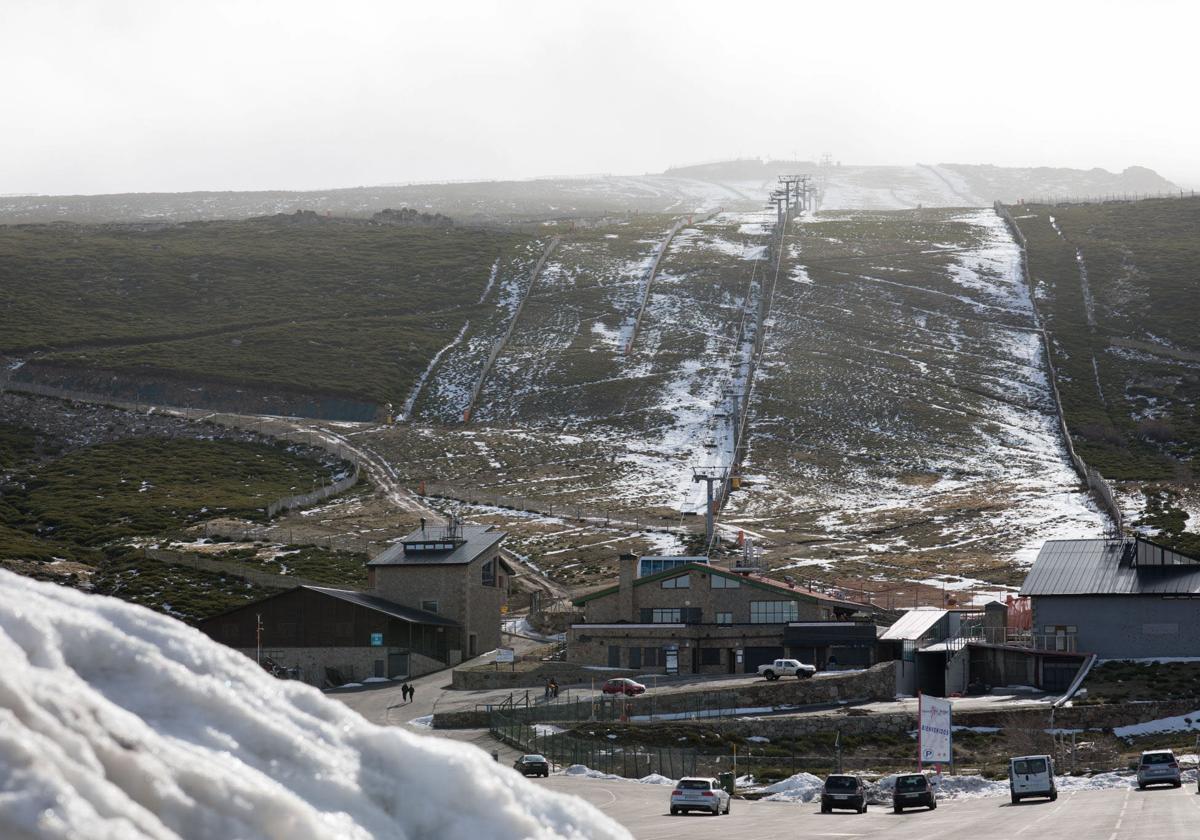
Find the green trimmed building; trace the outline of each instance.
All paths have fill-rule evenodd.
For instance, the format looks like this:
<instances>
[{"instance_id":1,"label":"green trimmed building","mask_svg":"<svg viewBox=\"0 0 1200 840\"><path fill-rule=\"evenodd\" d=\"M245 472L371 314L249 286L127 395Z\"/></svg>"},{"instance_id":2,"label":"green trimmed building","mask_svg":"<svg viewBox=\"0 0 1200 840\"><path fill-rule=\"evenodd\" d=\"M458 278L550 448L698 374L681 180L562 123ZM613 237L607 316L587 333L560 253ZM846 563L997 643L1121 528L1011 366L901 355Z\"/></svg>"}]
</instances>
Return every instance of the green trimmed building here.
<instances>
[{"instance_id":1,"label":"green trimmed building","mask_svg":"<svg viewBox=\"0 0 1200 840\"><path fill-rule=\"evenodd\" d=\"M754 673L759 665L788 655L824 668L829 656L837 656L839 665L872 665L874 650L868 649L866 662L846 661L831 641L842 636L832 628L859 623L873 627L881 610L873 605L839 599L801 587L741 572L736 572L701 563L687 563L653 574L637 578L638 556L622 555L619 563L619 584L578 598L573 602L584 611L585 620L569 627L567 659L578 664L638 670L645 673ZM831 644L822 644L819 633L808 632L804 648L792 651L785 640L789 625L803 623L809 628L829 622Z\"/></svg>"}]
</instances>

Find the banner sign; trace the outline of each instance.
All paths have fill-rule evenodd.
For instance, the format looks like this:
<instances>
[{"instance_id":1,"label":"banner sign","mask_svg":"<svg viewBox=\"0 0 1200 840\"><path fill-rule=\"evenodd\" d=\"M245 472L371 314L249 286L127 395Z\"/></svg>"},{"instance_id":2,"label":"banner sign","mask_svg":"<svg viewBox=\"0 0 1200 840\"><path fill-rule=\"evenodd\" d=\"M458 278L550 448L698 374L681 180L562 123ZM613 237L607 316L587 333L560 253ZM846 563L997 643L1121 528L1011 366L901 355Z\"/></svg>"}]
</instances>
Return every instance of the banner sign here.
<instances>
[{"instance_id":1,"label":"banner sign","mask_svg":"<svg viewBox=\"0 0 1200 840\"><path fill-rule=\"evenodd\" d=\"M919 761L923 764L952 763L952 742L951 701L943 698L921 695L919 699L919 724L918 737Z\"/></svg>"},{"instance_id":2,"label":"banner sign","mask_svg":"<svg viewBox=\"0 0 1200 840\"><path fill-rule=\"evenodd\" d=\"M497 648L495 662L498 663L514 663L514 650L505 648Z\"/></svg>"}]
</instances>

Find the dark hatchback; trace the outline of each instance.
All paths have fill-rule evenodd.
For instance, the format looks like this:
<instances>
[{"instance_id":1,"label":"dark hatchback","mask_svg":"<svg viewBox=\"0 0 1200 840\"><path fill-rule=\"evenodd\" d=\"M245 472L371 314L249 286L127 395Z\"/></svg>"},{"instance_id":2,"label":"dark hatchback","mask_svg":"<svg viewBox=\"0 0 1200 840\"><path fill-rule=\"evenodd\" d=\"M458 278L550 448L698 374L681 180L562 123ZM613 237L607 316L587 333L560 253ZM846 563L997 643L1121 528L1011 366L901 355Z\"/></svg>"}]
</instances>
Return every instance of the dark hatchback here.
<instances>
[{"instance_id":1,"label":"dark hatchback","mask_svg":"<svg viewBox=\"0 0 1200 840\"><path fill-rule=\"evenodd\" d=\"M514 768L526 776L530 775L548 777L550 772L550 765L548 760L543 755L531 754L523 756L515 762Z\"/></svg>"},{"instance_id":2,"label":"dark hatchback","mask_svg":"<svg viewBox=\"0 0 1200 840\"><path fill-rule=\"evenodd\" d=\"M893 798L893 807L894 813L901 813L905 807L925 807L932 810L937 807L935 792L924 774L908 774L896 777Z\"/></svg>"},{"instance_id":3,"label":"dark hatchback","mask_svg":"<svg viewBox=\"0 0 1200 840\"><path fill-rule=\"evenodd\" d=\"M866 789L862 780L856 776L848 775L831 775L826 779L821 796L821 813L828 813L833 809L850 809L862 814L867 812Z\"/></svg>"}]
</instances>

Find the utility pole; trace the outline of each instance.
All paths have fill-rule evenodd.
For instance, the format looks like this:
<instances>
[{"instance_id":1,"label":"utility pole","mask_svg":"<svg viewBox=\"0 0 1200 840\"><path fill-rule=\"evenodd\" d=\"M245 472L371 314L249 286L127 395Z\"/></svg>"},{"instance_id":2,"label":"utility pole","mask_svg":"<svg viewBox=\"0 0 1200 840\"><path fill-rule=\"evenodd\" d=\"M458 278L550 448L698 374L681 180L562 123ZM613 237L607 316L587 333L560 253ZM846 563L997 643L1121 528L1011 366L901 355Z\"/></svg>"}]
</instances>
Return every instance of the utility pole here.
<instances>
[{"instance_id":1,"label":"utility pole","mask_svg":"<svg viewBox=\"0 0 1200 840\"><path fill-rule=\"evenodd\" d=\"M261 667L262 649L262 634L263 626L261 614L256 614L256 645L257 651L256 660Z\"/></svg>"}]
</instances>

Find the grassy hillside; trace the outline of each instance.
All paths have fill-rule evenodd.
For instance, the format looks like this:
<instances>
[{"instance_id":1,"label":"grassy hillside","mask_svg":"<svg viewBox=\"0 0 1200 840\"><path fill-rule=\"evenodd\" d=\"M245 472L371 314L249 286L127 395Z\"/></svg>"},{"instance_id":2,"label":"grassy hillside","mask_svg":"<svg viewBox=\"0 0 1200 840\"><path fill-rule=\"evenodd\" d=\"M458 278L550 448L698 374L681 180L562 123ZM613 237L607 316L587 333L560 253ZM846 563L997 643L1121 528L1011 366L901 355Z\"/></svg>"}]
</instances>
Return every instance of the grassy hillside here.
<instances>
[{"instance_id":1,"label":"grassy hillside","mask_svg":"<svg viewBox=\"0 0 1200 840\"><path fill-rule=\"evenodd\" d=\"M137 595L134 600L192 620L261 593L236 577L238 567L231 562L229 577L144 560L125 547L130 537L169 537L189 525L216 515L258 518L266 502L307 489L329 479L332 464L312 460L299 451L280 446L229 441L145 437L112 441L72 451L60 457L46 457L53 445L8 447L15 455L6 472L7 482L0 487L0 565L31 576L91 587L106 594ZM297 547L275 558L275 570L344 585L363 582L362 556ZM0 426L0 440L25 443L42 438L20 427Z\"/></svg>"},{"instance_id":2,"label":"grassy hillside","mask_svg":"<svg viewBox=\"0 0 1200 840\"><path fill-rule=\"evenodd\" d=\"M1200 343L1196 331L1200 312L1200 198L1052 207L1028 206L1014 208L1014 218L1028 240L1030 271L1037 289L1038 304L1053 338L1066 417L1080 454L1107 477L1121 481L1150 482L1148 517L1168 534L1181 535L1185 518L1172 512L1174 498L1194 484L1194 460L1200 453L1200 420L1195 409L1200 398ZM1200 523L1189 522L1194 532Z\"/></svg>"},{"instance_id":3,"label":"grassy hillside","mask_svg":"<svg viewBox=\"0 0 1200 840\"><path fill-rule=\"evenodd\" d=\"M288 385L356 396L379 402L398 402L435 352L458 331L478 300L498 259L504 266L527 236L475 229L414 227L325 219L311 214L244 221L161 225L61 225L0 227L0 353L22 357L37 351L44 360L91 367L176 372L224 381Z\"/></svg>"}]
</instances>

